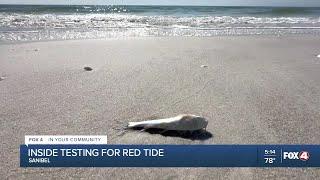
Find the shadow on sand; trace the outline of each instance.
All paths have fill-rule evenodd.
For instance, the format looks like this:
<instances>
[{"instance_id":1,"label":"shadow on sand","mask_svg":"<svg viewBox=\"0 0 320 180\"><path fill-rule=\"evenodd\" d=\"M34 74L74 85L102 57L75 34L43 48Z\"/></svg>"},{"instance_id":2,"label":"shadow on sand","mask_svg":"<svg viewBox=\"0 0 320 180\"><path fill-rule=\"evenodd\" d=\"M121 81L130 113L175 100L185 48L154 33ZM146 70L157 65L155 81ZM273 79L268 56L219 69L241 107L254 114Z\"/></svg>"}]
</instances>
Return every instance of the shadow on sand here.
<instances>
[{"instance_id":1,"label":"shadow on sand","mask_svg":"<svg viewBox=\"0 0 320 180\"><path fill-rule=\"evenodd\" d=\"M209 132L205 130L199 130L191 132L189 131L183 131L169 130L165 131L162 129L158 129L152 128L145 130L142 128L132 128L132 130L138 130L150 133L151 134L159 134L163 136L176 137L185 138L183 139L198 140L205 140L209 139L213 137L212 133Z\"/></svg>"}]
</instances>

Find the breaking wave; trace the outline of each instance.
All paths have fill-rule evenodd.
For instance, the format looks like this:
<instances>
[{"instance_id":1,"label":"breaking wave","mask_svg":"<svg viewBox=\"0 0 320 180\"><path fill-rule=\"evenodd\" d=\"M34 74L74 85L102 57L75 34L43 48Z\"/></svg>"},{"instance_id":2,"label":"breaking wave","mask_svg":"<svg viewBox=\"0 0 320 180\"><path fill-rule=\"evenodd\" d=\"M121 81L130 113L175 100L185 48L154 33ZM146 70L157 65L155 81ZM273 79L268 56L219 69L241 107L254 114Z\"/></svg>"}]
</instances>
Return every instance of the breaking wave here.
<instances>
[{"instance_id":1,"label":"breaking wave","mask_svg":"<svg viewBox=\"0 0 320 180\"><path fill-rule=\"evenodd\" d=\"M189 7L125 6L23 6L9 6L11 7L1 5L0 8L0 40L5 41L16 41L66 39L97 38L150 36L213 36L222 35L283 34L319 34L320 28L320 20L317 8L269 8L227 7Z\"/></svg>"}]
</instances>

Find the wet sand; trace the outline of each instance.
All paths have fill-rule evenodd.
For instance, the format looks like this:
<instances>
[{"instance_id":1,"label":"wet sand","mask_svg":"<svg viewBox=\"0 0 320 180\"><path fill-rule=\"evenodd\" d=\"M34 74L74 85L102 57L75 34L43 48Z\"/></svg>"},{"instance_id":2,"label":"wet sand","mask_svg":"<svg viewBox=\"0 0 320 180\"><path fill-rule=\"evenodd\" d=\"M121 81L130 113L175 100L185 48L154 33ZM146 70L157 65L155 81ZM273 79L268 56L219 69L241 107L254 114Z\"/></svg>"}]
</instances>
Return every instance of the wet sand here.
<instances>
[{"instance_id":1,"label":"wet sand","mask_svg":"<svg viewBox=\"0 0 320 180\"><path fill-rule=\"evenodd\" d=\"M24 169L19 167L19 145L24 143L24 135L108 135L111 144L320 144L320 58L316 58L320 51L320 38L299 35L290 37L261 36L257 37L227 37L197 38L193 37L159 38L143 38L112 40L90 40L39 42L15 44L0 44L0 77L5 77L0 83L0 135L2 142L0 146L1 167L0 172L1 179L83 178L102 179L259 179L271 178L298 179L316 179L320 174L320 169L258 168L32 168ZM171 117L183 113L189 113L204 116L209 122L207 129L212 135L205 138L189 138L165 136L143 132L128 132L120 136L116 129L133 120L141 120L158 117ZM86 66L92 67L93 71L82 70Z\"/></svg>"}]
</instances>

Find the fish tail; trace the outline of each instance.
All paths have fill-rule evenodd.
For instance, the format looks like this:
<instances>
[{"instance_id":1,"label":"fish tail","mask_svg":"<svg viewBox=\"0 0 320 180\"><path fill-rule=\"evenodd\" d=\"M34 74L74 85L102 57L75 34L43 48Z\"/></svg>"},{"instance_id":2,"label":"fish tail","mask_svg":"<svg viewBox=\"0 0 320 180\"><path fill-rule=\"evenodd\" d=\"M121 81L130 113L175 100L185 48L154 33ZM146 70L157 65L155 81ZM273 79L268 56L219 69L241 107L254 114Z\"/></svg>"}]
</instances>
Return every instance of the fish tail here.
<instances>
[{"instance_id":1,"label":"fish tail","mask_svg":"<svg viewBox=\"0 0 320 180\"><path fill-rule=\"evenodd\" d=\"M139 122L129 122L127 128L143 127L141 126L143 126L143 123Z\"/></svg>"}]
</instances>

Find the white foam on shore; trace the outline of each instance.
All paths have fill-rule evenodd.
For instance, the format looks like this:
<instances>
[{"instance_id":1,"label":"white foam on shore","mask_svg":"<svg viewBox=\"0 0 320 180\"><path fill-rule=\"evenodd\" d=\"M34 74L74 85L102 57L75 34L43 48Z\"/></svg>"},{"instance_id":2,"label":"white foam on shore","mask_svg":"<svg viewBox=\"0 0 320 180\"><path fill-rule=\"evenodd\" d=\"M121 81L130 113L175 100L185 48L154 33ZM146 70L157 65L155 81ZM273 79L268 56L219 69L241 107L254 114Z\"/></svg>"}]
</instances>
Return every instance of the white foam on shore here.
<instances>
[{"instance_id":1,"label":"white foam on shore","mask_svg":"<svg viewBox=\"0 0 320 180\"><path fill-rule=\"evenodd\" d=\"M159 26L164 27L176 26L177 27L200 27L205 28L226 27L230 26L234 27L241 26L257 27L269 25L270 26L278 24L284 25L297 24L319 25L320 21L318 17L258 17L242 16L238 17L228 16L193 16L189 17L171 16L148 16L128 14L50 14L38 14L0 13L0 27L15 28L21 27L26 28L52 28L56 27L73 28L88 28L96 26L107 27L144 27L148 26L157 27Z\"/></svg>"},{"instance_id":2,"label":"white foam on shore","mask_svg":"<svg viewBox=\"0 0 320 180\"><path fill-rule=\"evenodd\" d=\"M253 17L245 16L241 17L225 16L166 16L162 15L158 16L151 16L127 14L75 14L30 14L8 13L0 13L0 41L27 41L50 40L83 39L109 38L122 37L141 37L154 36L158 37L169 36L193 36L202 37L228 35L261 35L304 34L320 34L320 19L317 17Z\"/></svg>"}]
</instances>

